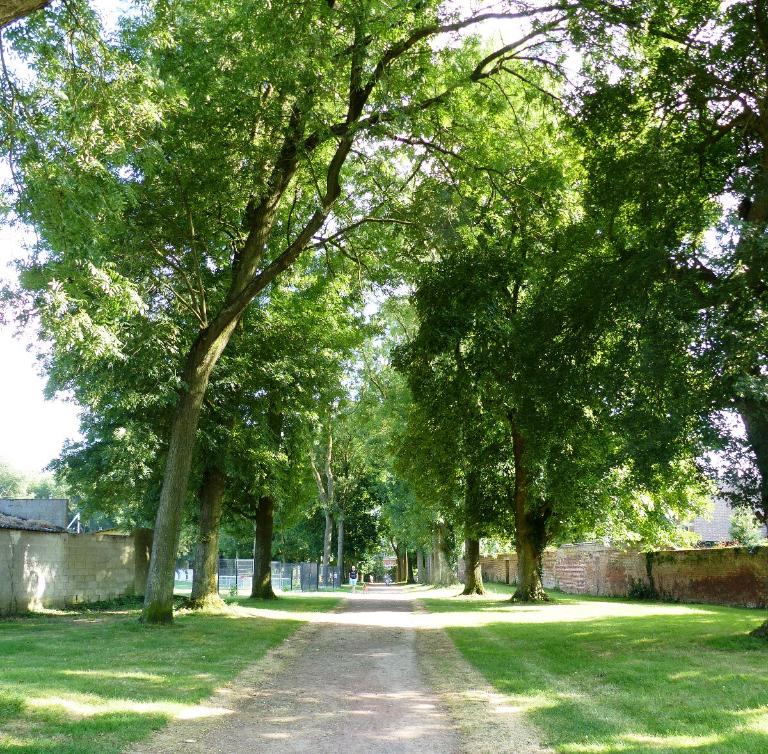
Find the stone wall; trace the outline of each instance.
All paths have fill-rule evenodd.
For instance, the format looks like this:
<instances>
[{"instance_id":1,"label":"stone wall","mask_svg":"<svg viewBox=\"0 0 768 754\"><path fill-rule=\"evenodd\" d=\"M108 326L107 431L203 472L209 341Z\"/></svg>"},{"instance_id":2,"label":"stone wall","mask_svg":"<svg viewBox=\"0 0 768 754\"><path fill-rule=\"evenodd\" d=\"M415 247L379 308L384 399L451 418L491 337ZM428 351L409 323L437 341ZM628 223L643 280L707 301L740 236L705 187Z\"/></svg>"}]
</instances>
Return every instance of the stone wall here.
<instances>
[{"instance_id":1,"label":"stone wall","mask_svg":"<svg viewBox=\"0 0 768 754\"><path fill-rule=\"evenodd\" d=\"M73 603L97 601L128 595L142 595L145 588L152 532L143 528L130 535L110 535L101 533L76 535L3 529L0 532L0 614L16 613L47 607L58 607Z\"/></svg>"},{"instance_id":2,"label":"stone wall","mask_svg":"<svg viewBox=\"0 0 768 754\"><path fill-rule=\"evenodd\" d=\"M752 549L732 547L727 548L661 551L649 553L616 550L598 543L583 543L545 551L542 578L545 587L557 589L567 593L600 596L627 596L636 584L654 591L662 598L681 601L753 607L768 607L768 546ZM480 560L485 580L514 584L516 579L517 556L513 553Z\"/></svg>"},{"instance_id":3,"label":"stone wall","mask_svg":"<svg viewBox=\"0 0 768 754\"><path fill-rule=\"evenodd\" d=\"M14 499L0 498L0 513L32 520L48 522L63 529L67 527L68 499Z\"/></svg>"}]
</instances>

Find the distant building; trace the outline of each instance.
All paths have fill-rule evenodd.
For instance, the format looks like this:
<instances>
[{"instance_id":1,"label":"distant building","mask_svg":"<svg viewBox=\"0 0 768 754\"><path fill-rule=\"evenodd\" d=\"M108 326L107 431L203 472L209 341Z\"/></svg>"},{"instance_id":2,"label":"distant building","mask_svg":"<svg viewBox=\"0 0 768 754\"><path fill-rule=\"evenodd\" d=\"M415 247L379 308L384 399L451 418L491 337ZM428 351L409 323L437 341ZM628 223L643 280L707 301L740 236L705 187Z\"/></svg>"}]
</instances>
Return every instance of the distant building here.
<instances>
[{"instance_id":1,"label":"distant building","mask_svg":"<svg viewBox=\"0 0 768 754\"><path fill-rule=\"evenodd\" d=\"M68 499L0 499L0 514L32 521L48 523L60 529L67 529Z\"/></svg>"},{"instance_id":2,"label":"distant building","mask_svg":"<svg viewBox=\"0 0 768 754\"><path fill-rule=\"evenodd\" d=\"M719 543L731 540L730 531L730 524L733 513L732 507L724 497L719 496L712 498L713 509L710 517L698 516L682 528L697 533L702 542L708 542ZM763 527L763 535L766 536L766 527Z\"/></svg>"}]
</instances>

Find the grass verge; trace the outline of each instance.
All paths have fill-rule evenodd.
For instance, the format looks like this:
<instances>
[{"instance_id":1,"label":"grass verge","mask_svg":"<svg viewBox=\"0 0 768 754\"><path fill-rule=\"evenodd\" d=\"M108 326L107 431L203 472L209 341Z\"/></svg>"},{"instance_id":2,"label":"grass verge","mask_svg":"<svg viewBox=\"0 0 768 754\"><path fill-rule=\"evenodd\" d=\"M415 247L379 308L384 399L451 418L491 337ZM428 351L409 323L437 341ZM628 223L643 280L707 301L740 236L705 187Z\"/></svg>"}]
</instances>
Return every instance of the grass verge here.
<instances>
[{"instance_id":1,"label":"grass verge","mask_svg":"<svg viewBox=\"0 0 768 754\"><path fill-rule=\"evenodd\" d=\"M171 720L220 714L202 703L220 686L296 631L302 622L290 614L330 610L338 603L337 597L292 595L273 601L236 600L236 604L218 613L179 612L173 627L147 627L138 623L140 604L128 601L59 614L33 615L0 621L0 750L24 754L51 752L70 754L118 752L148 736ZM263 616L269 610L275 618Z\"/></svg>"},{"instance_id":2,"label":"grass verge","mask_svg":"<svg viewBox=\"0 0 768 754\"><path fill-rule=\"evenodd\" d=\"M539 606L513 605L505 601L513 590L494 584L488 597L445 597L445 592L421 597L428 611L441 613L447 632L461 653L499 691L510 697L556 751L568 754L621 754L700 752L723 754L764 754L768 749L768 645L746 635L765 619L761 611L703 605L687 605L576 597L553 592L554 603ZM473 612L477 624L472 626L466 612Z\"/></svg>"}]
</instances>

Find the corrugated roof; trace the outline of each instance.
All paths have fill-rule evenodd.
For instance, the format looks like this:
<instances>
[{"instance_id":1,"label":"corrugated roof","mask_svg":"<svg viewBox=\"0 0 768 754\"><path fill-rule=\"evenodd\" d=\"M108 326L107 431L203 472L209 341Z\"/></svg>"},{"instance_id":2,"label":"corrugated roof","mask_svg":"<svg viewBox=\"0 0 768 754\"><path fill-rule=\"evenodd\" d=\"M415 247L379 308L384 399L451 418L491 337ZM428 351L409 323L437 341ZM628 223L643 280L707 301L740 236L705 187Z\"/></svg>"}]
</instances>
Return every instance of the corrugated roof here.
<instances>
[{"instance_id":1,"label":"corrugated roof","mask_svg":"<svg viewBox=\"0 0 768 754\"><path fill-rule=\"evenodd\" d=\"M67 531L64 529L47 522L23 518L0 513L0 529L12 529L28 531L49 532L54 533Z\"/></svg>"}]
</instances>

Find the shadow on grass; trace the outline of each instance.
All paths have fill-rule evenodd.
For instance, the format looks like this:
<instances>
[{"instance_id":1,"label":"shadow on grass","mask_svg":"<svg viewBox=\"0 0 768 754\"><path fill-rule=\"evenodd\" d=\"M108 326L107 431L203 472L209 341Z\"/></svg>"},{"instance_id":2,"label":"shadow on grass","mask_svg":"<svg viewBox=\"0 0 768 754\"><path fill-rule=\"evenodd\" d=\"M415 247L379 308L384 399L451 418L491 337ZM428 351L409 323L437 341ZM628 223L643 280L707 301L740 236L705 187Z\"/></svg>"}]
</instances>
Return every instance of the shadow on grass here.
<instances>
[{"instance_id":1,"label":"shadow on grass","mask_svg":"<svg viewBox=\"0 0 768 754\"><path fill-rule=\"evenodd\" d=\"M322 611L334 607L338 599L293 597L272 601L237 600L237 606L219 613L179 612L173 631L147 627L138 623L139 605L123 602L79 609L74 613L59 615L34 615L0 621L0 751L27 752L57 751L57 754L116 752L143 738L175 717L190 718L228 714L228 710L205 707L203 703L217 688L289 636L301 625L299 617L266 620L248 612L249 606L288 612Z\"/></svg>"},{"instance_id":2,"label":"shadow on grass","mask_svg":"<svg viewBox=\"0 0 768 754\"><path fill-rule=\"evenodd\" d=\"M533 623L498 622L476 627L456 627L447 629L460 651L499 690L513 697L557 751L572 753L717 752L764 754L768 749L768 645L746 635L761 619L755 611L719 608L702 613L692 609L690 614L604 617L590 621Z\"/></svg>"}]
</instances>

